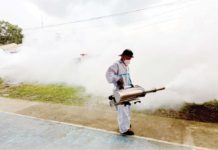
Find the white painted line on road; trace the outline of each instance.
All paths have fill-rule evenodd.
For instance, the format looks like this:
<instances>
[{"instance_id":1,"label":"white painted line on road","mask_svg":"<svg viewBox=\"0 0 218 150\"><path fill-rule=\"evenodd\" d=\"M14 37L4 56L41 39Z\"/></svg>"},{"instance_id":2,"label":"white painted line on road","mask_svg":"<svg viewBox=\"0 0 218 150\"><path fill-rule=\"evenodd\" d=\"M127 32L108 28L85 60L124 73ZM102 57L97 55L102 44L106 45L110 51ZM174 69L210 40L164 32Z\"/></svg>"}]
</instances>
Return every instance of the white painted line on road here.
<instances>
[{"instance_id":1,"label":"white painted line on road","mask_svg":"<svg viewBox=\"0 0 218 150\"><path fill-rule=\"evenodd\" d=\"M11 112L0 111L0 113L2 113L18 116L32 119L39 120L47 122L57 123L60 124L72 126L83 128L99 131L108 133L118 135L119 135L121 134L113 131L110 131L102 129L95 128L93 127L85 126L77 124L62 122L53 120L49 120L35 117L31 116L24 115ZM151 141L161 143L173 145L183 147L190 148L194 150L210 150L209 148L193 146L189 145L176 143L160 140L146 137L138 136L135 135L130 137L135 138L143 139L149 141Z\"/></svg>"}]
</instances>

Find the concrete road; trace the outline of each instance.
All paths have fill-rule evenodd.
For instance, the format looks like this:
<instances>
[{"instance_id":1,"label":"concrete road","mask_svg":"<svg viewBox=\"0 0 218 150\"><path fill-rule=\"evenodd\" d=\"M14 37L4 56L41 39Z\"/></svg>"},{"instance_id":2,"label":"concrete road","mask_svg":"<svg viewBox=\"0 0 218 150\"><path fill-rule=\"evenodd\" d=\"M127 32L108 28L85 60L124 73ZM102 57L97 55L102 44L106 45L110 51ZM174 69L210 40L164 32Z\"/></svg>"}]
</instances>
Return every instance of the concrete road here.
<instances>
[{"instance_id":1,"label":"concrete road","mask_svg":"<svg viewBox=\"0 0 218 150\"><path fill-rule=\"evenodd\" d=\"M36 118L20 115L12 113L0 112L0 150L24 150L28 149L35 150L51 150L62 149L66 150L70 149L77 150L106 150L113 149L120 150L118 149L133 150L168 149L179 150L194 149L203 149L196 147L191 147L184 145L177 144L160 141L152 139L148 139L135 136L122 136L116 133L103 130L70 124L48 120L44 120Z\"/></svg>"}]
</instances>

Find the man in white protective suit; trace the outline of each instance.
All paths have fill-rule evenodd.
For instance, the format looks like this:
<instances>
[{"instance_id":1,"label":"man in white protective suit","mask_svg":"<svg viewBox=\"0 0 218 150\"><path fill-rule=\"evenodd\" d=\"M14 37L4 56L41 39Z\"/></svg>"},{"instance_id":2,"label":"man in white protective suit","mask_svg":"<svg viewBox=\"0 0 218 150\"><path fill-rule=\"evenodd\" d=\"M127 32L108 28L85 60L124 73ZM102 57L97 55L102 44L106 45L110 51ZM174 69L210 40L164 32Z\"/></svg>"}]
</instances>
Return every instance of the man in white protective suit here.
<instances>
[{"instance_id":1,"label":"man in white protective suit","mask_svg":"<svg viewBox=\"0 0 218 150\"><path fill-rule=\"evenodd\" d=\"M128 66L130 62L130 61L133 57L133 52L129 49L125 49L121 55L121 59L119 60L109 67L106 73L106 77L108 82L114 84L116 90L124 89L133 87L129 72L129 68ZM117 117L119 129L120 133L124 135L134 135L134 133L131 129L131 124L130 107L131 103L127 102L122 105L117 105L116 109L117 111Z\"/></svg>"}]
</instances>

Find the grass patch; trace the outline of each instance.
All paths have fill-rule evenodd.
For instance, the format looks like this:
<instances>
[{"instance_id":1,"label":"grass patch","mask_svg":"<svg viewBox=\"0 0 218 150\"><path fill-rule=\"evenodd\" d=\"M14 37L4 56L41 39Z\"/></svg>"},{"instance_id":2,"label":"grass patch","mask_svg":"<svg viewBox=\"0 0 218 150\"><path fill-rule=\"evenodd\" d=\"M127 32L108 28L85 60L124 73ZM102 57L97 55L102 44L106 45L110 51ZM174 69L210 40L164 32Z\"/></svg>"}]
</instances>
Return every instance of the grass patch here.
<instances>
[{"instance_id":1,"label":"grass patch","mask_svg":"<svg viewBox=\"0 0 218 150\"><path fill-rule=\"evenodd\" d=\"M4 84L4 83L0 81L0 95L4 97L15 98L28 100L35 101L47 102L56 103L60 103L68 105L83 105L88 97L88 96L83 93L85 93L83 89L79 87L70 87L62 85L52 84L48 85L38 84L31 85L33 84L26 84L12 85Z\"/></svg>"},{"instance_id":2,"label":"grass patch","mask_svg":"<svg viewBox=\"0 0 218 150\"><path fill-rule=\"evenodd\" d=\"M3 81L0 77L0 87L3 83Z\"/></svg>"}]
</instances>

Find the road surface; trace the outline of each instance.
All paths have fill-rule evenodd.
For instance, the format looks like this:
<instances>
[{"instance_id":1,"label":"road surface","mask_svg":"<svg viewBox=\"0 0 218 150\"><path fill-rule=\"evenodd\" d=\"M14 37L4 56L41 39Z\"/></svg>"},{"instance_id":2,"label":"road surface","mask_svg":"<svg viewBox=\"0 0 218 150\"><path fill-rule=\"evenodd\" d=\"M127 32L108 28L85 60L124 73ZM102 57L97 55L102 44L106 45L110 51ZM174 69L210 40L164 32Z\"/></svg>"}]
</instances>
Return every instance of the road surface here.
<instances>
[{"instance_id":1,"label":"road surface","mask_svg":"<svg viewBox=\"0 0 218 150\"><path fill-rule=\"evenodd\" d=\"M145 150L154 149L170 149L177 150L202 149L195 147L191 147L184 145L171 143L155 140L137 137L137 136L129 137L131 136L122 136L116 133L103 130L70 124L54 121L49 120L45 120L27 116L15 114L15 113L0 112L0 121L1 119L0 128L0 149L9 150L26 150L24 149L39 150L41 149L46 150L62 149L91 150L106 150L113 149L120 150L118 149L132 150L136 150L147 149Z\"/></svg>"}]
</instances>

